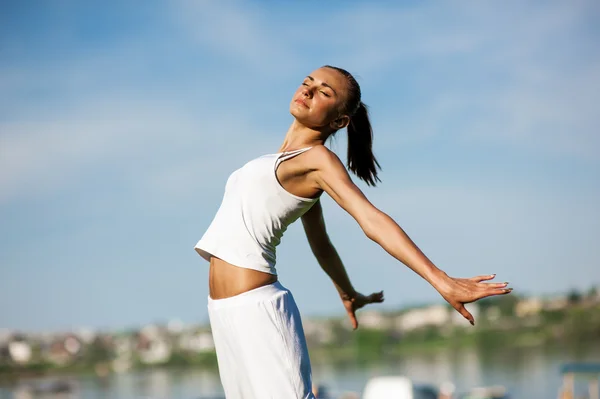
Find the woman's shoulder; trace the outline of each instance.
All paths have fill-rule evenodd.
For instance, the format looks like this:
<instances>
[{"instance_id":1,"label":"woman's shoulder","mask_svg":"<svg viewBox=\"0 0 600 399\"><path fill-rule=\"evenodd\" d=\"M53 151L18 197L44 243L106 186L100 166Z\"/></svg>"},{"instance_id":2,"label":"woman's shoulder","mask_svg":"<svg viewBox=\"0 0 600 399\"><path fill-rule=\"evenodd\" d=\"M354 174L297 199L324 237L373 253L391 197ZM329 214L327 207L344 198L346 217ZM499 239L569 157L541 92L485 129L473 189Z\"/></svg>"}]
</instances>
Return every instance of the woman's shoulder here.
<instances>
[{"instance_id":1,"label":"woman's shoulder","mask_svg":"<svg viewBox=\"0 0 600 399\"><path fill-rule=\"evenodd\" d=\"M333 167L337 167L341 166L344 167L342 162L335 152L331 151L330 149L323 145L316 145L306 152L306 160L310 163L313 168L318 169L327 169Z\"/></svg>"}]
</instances>

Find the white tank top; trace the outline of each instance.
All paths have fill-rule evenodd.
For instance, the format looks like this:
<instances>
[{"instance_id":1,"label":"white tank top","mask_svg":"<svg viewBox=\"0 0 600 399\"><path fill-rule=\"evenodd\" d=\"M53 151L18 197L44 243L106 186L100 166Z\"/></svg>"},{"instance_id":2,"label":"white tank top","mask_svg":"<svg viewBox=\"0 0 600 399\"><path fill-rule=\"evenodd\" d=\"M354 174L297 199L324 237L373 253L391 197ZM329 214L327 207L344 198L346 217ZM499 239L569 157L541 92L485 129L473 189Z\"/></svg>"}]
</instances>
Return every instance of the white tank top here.
<instances>
[{"instance_id":1,"label":"white tank top","mask_svg":"<svg viewBox=\"0 0 600 399\"><path fill-rule=\"evenodd\" d=\"M248 162L241 168L233 172L227 180L223 200L213 220L200 240L195 246L195 250L205 259L209 261L212 255L233 265L256 270L276 275L276 248L288 226L302 216L318 199L304 198L292 194L283 188L277 178L276 171L280 163L310 149L310 147L288 152L265 155Z\"/></svg>"}]
</instances>

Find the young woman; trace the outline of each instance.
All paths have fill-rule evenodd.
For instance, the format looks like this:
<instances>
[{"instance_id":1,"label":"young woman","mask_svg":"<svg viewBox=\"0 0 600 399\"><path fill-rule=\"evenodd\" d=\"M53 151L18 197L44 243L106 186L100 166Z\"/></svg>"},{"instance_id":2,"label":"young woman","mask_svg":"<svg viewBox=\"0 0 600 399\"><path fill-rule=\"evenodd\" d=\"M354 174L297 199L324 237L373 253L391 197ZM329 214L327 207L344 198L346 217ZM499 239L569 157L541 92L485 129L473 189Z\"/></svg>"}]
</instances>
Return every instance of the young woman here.
<instances>
[{"instance_id":1,"label":"young woman","mask_svg":"<svg viewBox=\"0 0 600 399\"><path fill-rule=\"evenodd\" d=\"M379 165L372 152L372 132L367 110L361 99L360 87L351 74L340 68L325 65L306 77L294 95L289 109L294 119L278 153L260 156L232 173L227 182L221 206L209 227L195 247L196 251L210 263L208 308L222 385L228 399L311 398L311 367L300 316L292 294L277 281L275 251L288 225L301 218L311 249L320 265L333 281L354 328L358 326L356 310L368 304L383 301L383 291L366 296L356 291L349 279L343 264L327 234L319 199L324 191L357 221L368 238L376 242L392 256L410 268L433 286L445 300L473 324L475 320L463 305L488 296L510 293L507 283L488 283L495 275L481 276L468 279L451 277L435 266L389 216L373 206L352 181L344 165L336 155L324 146L327 139L341 129L348 128L348 169L369 185L376 185Z\"/></svg>"}]
</instances>

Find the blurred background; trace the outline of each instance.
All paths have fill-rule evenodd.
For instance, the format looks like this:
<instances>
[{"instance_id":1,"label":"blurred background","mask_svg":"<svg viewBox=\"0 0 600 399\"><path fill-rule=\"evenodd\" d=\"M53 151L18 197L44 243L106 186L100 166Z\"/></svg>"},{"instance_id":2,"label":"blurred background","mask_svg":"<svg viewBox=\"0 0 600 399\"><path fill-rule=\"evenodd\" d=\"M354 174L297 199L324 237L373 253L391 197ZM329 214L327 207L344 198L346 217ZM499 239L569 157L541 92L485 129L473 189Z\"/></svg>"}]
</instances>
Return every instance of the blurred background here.
<instances>
[{"instance_id":1,"label":"blurred background","mask_svg":"<svg viewBox=\"0 0 600 399\"><path fill-rule=\"evenodd\" d=\"M328 230L356 287L366 294L384 289L386 302L359 313L360 328L353 333L333 286L314 260L299 223L290 227L278 249L278 272L282 283L293 292L303 317L320 398L359 397L375 376L404 376L414 385L413 396L455 398L480 386L494 387L495 392L461 397L556 398L571 378L564 365L600 362L600 233L600 98L600 4L596 1L404 1L302 1L180 1L162 2L72 1L42 2L6 0L0 4L0 397L215 398L222 396L206 309L208 264L192 250L219 206L228 174L252 158L277 151L292 120L287 109L293 93L306 75L323 64L341 66L356 76L371 113L375 136L374 151L382 166L382 183L374 189L358 183L373 203L396 220L434 262L452 276L465 277L493 273L516 289L511 295L472 304L477 326L472 327L447 307L435 290L365 237L356 222L327 197L322 199ZM329 146L345 161L345 132L340 132ZM574 379L576 397L590 397L586 379Z\"/></svg>"}]
</instances>

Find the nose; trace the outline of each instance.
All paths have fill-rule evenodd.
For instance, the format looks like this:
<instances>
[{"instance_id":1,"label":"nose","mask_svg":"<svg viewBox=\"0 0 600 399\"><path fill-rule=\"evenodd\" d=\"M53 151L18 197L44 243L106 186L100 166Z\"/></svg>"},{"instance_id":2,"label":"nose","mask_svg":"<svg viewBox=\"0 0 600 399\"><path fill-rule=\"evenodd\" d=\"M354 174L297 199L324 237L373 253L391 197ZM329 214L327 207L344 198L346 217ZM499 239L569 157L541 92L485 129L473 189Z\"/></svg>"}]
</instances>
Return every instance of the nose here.
<instances>
[{"instance_id":1,"label":"nose","mask_svg":"<svg viewBox=\"0 0 600 399\"><path fill-rule=\"evenodd\" d=\"M312 90L308 87L304 87L304 89L302 91L302 95L309 98L312 96Z\"/></svg>"}]
</instances>

